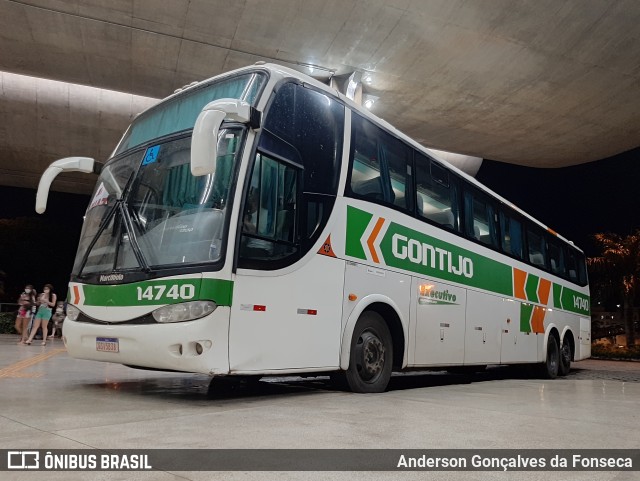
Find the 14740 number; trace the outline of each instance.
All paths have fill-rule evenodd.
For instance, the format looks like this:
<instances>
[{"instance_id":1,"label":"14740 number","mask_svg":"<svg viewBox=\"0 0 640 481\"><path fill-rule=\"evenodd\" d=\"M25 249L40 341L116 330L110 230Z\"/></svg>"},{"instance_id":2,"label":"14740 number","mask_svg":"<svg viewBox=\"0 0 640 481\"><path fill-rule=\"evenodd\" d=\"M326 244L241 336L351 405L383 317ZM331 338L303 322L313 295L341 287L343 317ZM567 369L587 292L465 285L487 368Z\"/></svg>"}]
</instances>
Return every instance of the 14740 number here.
<instances>
[{"instance_id":1,"label":"14740 number","mask_svg":"<svg viewBox=\"0 0 640 481\"><path fill-rule=\"evenodd\" d=\"M183 299L188 300L194 298L195 294L195 286L191 284L184 284L180 285L174 284L170 286L164 285L159 285L149 286L145 288L139 286L136 287L138 300L161 300L163 297L176 300L179 299Z\"/></svg>"}]
</instances>

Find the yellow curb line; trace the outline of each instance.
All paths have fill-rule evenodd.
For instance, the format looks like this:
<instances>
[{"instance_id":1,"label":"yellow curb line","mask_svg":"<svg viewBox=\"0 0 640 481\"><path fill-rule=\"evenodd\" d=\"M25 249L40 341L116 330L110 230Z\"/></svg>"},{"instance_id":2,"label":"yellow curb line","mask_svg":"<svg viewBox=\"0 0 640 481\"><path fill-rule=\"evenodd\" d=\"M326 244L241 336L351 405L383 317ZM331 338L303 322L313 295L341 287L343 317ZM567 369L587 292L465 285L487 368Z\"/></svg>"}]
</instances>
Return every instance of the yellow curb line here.
<instances>
[{"instance_id":1,"label":"yellow curb line","mask_svg":"<svg viewBox=\"0 0 640 481\"><path fill-rule=\"evenodd\" d=\"M64 348L58 348L27 359L20 361L0 370L0 378L13 377L39 377L42 375L37 376L18 372L25 369L61 353L66 352Z\"/></svg>"}]
</instances>

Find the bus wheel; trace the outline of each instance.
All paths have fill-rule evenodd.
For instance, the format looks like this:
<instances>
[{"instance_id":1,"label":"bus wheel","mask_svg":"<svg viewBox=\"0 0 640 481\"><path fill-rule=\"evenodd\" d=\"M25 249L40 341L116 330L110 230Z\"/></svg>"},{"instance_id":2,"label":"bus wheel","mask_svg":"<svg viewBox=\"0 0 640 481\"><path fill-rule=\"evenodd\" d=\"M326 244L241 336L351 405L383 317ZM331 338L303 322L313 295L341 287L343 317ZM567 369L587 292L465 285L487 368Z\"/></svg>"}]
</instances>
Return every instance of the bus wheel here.
<instances>
[{"instance_id":1,"label":"bus wheel","mask_svg":"<svg viewBox=\"0 0 640 481\"><path fill-rule=\"evenodd\" d=\"M569 374L571 363L571 359L572 355L571 348L569 341L566 337L560 349L560 354L558 374L561 376L565 376Z\"/></svg>"},{"instance_id":2,"label":"bus wheel","mask_svg":"<svg viewBox=\"0 0 640 481\"><path fill-rule=\"evenodd\" d=\"M355 326L351 342L350 358L349 367L345 375L347 383L351 391L359 393L370 393L385 392L391 376L393 357L393 348L391 335L385 322L378 313L371 311L366 311L361 316Z\"/></svg>"},{"instance_id":3,"label":"bus wheel","mask_svg":"<svg viewBox=\"0 0 640 481\"><path fill-rule=\"evenodd\" d=\"M541 371L542 377L550 379L555 379L558 375L560 360L560 356L557 338L551 334L548 339L547 346L546 361L541 366Z\"/></svg>"}]
</instances>

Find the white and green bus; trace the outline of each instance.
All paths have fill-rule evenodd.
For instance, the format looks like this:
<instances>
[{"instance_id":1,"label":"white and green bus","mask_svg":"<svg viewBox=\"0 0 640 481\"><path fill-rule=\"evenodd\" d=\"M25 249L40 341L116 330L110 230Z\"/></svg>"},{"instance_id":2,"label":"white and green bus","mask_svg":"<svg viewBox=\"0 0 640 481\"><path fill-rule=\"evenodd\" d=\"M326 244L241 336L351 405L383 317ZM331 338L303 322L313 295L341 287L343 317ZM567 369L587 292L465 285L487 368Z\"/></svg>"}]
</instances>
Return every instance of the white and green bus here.
<instances>
[{"instance_id":1,"label":"white and green bus","mask_svg":"<svg viewBox=\"0 0 640 481\"><path fill-rule=\"evenodd\" d=\"M55 161L41 177L36 209L43 212L51 182L60 171L100 173L85 218L69 287L68 314L62 334L70 356L137 367L208 374L214 376L249 376L333 372L356 392L381 392L387 387L392 371L432 368L478 369L490 364L537 363L548 378L566 374L572 361L590 357L590 301L584 255L578 248L473 179L329 87L294 70L264 63L225 74L178 91L135 118L104 167L90 158L76 157Z\"/></svg>"}]
</instances>

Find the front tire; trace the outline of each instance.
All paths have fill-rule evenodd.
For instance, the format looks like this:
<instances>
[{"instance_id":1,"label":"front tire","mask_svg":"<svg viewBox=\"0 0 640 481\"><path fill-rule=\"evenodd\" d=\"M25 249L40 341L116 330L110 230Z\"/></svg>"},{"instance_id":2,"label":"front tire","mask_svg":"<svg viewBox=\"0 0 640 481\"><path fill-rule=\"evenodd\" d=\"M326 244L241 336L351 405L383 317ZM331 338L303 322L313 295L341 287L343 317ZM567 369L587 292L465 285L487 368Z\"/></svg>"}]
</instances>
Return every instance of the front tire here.
<instances>
[{"instance_id":1,"label":"front tire","mask_svg":"<svg viewBox=\"0 0 640 481\"><path fill-rule=\"evenodd\" d=\"M349 367L345 375L346 381L350 390L357 393L377 393L386 391L391 375L393 359L393 345L390 332L382 317L377 312L367 311L361 315L355 326L351 342Z\"/></svg>"},{"instance_id":2,"label":"front tire","mask_svg":"<svg viewBox=\"0 0 640 481\"><path fill-rule=\"evenodd\" d=\"M541 366L541 376L548 379L554 379L558 376L560 361L560 352L557 337L550 335L547 342L547 347L546 360Z\"/></svg>"}]
</instances>

